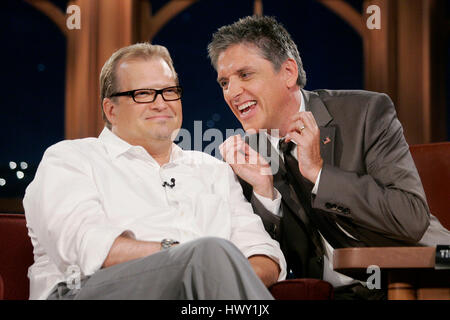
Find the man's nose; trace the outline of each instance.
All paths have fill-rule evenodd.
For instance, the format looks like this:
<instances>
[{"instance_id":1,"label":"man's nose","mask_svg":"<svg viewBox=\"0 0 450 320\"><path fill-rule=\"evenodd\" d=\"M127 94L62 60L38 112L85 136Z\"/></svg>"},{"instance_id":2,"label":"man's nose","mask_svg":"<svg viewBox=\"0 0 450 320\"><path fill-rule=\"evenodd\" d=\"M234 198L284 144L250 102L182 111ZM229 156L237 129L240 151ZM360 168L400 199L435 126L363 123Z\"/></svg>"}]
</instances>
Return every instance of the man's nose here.
<instances>
[{"instance_id":1,"label":"man's nose","mask_svg":"<svg viewBox=\"0 0 450 320\"><path fill-rule=\"evenodd\" d=\"M233 99L234 99L238 97L242 94L243 90L242 82L237 79L235 79L231 80L230 78L228 85L227 92L228 98Z\"/></svg>"},{"instance_id":2,"label":"man's nose","mask_svg":"<svg viewBox=\"0 0 450 320\"><path fill-rule=\"evenodd\" d=\"M163 98L162 93L158 93L154 101L151 103L149 105L151 109L161 110L167 108L167 103Z\"/></svg>"}]
</instances>

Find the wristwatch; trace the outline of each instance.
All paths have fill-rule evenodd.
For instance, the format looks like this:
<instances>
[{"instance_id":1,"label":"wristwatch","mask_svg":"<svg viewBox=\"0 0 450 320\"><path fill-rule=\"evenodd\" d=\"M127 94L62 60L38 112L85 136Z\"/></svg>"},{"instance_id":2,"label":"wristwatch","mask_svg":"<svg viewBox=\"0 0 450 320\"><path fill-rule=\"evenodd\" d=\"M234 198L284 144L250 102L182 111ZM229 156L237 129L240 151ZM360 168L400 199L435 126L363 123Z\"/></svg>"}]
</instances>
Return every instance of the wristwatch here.
<instances>
[{"instance_id":1,"label":"wristwatch","mask_svg":"<svg viewBox=\"0 0 450 320\"><path fill-rule=\"evenodd\" d=\"M165 250L170 248L175 245L180 244L178 243L180 242L173 239L170 239L166 238L161 240L161 250Z\"/></svg>"}]
</instances>

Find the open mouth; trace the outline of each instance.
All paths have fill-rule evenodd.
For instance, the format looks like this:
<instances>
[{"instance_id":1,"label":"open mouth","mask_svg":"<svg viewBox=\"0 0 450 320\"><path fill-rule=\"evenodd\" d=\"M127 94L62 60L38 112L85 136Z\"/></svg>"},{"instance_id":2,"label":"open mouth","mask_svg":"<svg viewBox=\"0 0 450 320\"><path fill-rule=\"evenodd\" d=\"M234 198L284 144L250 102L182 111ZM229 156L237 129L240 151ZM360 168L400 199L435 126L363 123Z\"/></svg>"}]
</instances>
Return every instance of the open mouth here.
<instances>
[{"instance_id":1,"label":"open mouth","mask_svg":"<svg viewBox=\"0 0 450 320\"><path fill-rule=\"evenodd\" d=\"M239 113L240 111L241 116L245 116L249 114L256 106L257 102L255 101L250 101L238 106Z\"/></svg>"}]
</instances>

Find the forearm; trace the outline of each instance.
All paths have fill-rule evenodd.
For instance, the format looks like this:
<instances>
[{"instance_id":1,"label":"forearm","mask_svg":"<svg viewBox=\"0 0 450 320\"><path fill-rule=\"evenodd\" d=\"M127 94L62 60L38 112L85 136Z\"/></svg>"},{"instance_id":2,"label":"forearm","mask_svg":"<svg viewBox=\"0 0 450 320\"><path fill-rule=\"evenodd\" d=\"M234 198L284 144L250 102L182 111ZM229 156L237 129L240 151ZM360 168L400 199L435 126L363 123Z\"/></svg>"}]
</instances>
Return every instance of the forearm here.
<instances>
[{"instance_id":1,"label":"forearm","mask_svg":"<svg viewBox=\"0 0 450 320\"><path fill-rule=\"evenodd\" d=\"M253 268L255 272L265 285L268 287L277 282L281 270L278 264L273 260L266 256L262 255L255 255L248 258L249 261Z\"/></svg>"},{"instance_id":2,"label":"forearm","mask_svg":"<svg viewBox=\"0 0 450 320\"><path fill-rule=\"evenodd\" d=\"M160 251L160 243L156 242L140 241L129 238L122 235L117 237L112 246L101 268L106 268L111 266L147 256Z\"/></svg>"}]
</instances>

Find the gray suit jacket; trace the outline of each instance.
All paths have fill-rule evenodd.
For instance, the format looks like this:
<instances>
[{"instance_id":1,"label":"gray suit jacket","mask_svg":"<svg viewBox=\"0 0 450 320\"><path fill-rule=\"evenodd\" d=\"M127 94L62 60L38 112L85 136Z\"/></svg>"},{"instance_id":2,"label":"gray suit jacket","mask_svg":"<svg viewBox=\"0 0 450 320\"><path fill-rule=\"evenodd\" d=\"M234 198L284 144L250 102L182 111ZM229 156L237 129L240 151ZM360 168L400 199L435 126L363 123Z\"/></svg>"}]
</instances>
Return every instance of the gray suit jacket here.
<instances>
[{"instance_id":1,"label":"gray suit jacket","mask_svg":"<svg viewBox=\"0 0 450 320\"><path fill-rule=\"evenodd\" d=\"M413 245L417 244L450 243L450 233L435 221L430 225L430 214L421 182L404 136L402 127L397 118L393 103L387 95L373 92L352 90L340 91L323 90L311 91L303 90L307 110L312 112L320 129L320 140L321 155L324 161L317 196L311 195L312 207L317 214L330 214L336 222L350 234L368 246ZM251 201L256 211L262 218L267 230L276 240L280 238L280 219L265 210L255 197L251 197ZM243 185L245 191L249 186Z\"/></svg>"}]
</instances>

